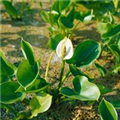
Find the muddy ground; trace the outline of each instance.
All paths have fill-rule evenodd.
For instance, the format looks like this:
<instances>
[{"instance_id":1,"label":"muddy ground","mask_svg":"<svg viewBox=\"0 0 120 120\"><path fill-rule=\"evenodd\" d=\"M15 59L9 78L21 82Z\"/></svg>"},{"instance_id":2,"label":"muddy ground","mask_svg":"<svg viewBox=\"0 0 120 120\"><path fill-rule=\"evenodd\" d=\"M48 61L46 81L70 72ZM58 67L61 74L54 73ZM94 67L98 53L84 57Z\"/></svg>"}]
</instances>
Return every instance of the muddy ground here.
<instances>
[{"instance_id":1,"label":"muddy ground","mask_svg":"<svg viewBox=\"0 0 120 120\"><path fill-rule=\"evenodd\" d=\"M0 7L2 7L1 12L2 13L0 17L1 21L0 27L1 29L1 35L0 39L1 43L1 48L4 52L8 60L12 63L19 64L23 57L20 46L21 41L21 37L29 42L30 42L33 47L35 55L37 59L41 59L41 66L40 71L42 76L44 77L45 70L49 56L49 55L52 51L47 47L47 44L49 39L48 24L45 23L40 16L40 12L41 8L40 9L39 3L33 2L31 5L31 10L29 10L29 11L25 8L23 21L11 21L10 17L9 16L6 12L3 6ZM100 120L100 119L96 105L91 106L86 104L86 103L78 101L75 102L77 103L69 105L66 103L59 106L55 105L51 105L53 106L46 112L42 114L40 114L35 118L32 119L35 120ZM104 97L108 100L112 100L110 99L116 100L116 99L120 100L120 75L109 76L111 75L107 74L105 77L101 77L100 73L97 70L92 64L91 66L85 69L83 69L84 72L88 74L93 78L95 79L95 82L106 86L114 89L114 92L104 95ZM88 39L92 39L96 40L100 42L100 36L96 28L97 23L94 21L91 22L86 24L80 23L75 31L76 36L74 39L74 46L84 40ZM59 59L58 59L56 55L54 55L49 72L49 81L51 82L55 82L56 85L59 78L59 72L61 67L61 63ZM108 74L109 72L111 67L114 63L113 62L113 56L109 55L109 56L105 53L97 62L107 68ZM1 119L4 120L12 120L13 116L12 113L10 113L6 114L3 109L1 112ZM66 81L64 85L67 86L72 86L72 77L70 76ZM46 1L43 5L44 9L48 10L50 7L51 3ZM17 103L13 105L18 112L22 107L22 105L20 109L20 103ZM18 8L20 7L20 3L18 2L14 4ZM119 120L120 120L120 109L118 112L119 116ZM120 20L117 18L119 23ZM68 69L66 65L66 70Z\"/></svg>"}]
</instances>

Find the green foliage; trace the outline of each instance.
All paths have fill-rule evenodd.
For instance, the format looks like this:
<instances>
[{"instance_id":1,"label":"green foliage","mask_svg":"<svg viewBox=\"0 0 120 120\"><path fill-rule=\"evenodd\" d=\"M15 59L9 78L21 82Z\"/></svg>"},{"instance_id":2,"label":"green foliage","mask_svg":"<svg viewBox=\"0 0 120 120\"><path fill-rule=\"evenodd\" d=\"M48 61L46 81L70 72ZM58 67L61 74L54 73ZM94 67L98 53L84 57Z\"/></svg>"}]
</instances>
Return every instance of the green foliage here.
<instances>
[{"instance_id":1,"label":"green foliage","mask_svg":"<svg viewBox=\"0 0 120 120\"><path fill-rule=\"evenodd\" d=\"M38 115L38 113L42 113L48 110L51 105L52 101L52 96L48 94L44 93L40 93L38 94L34 97L31 99L30 104L30 105L32 109L32 115L29 117L31 118Z\"/></svg>"},{"instance_id":2,"label":"green foliage","mask_svg":"<svg viewBox=\"0 0 120 120\"><path fill-rule=\"evenodd\" d=\"M94 80L91 78L83 72L73 65L71 63L69 66L70 72L71 72L73 76L75 76L79 75L87 77L89 81L90 81Z\"/></svg>"},{"instance_id":3,"label":"green foliage","mask_svg":"<svg viewBox=\"0 0 120 120\"><path fill-rule=\"evenodd\" d=\"M55 34L57 35L52 35L52 36L49 41L48 45L52 50L56 50L56 48L59 42L63 39L64 39L64 36L61 34Z\"/></svg>"},{"instance_id":4,"label":"green foliage","mask_svg":"<svg viewBox=\"0 0 120 120\"><path fill-rule=\"evenodd\" d=\"M120 25L116 25L115 27L110 30L106 33L105 32L102 36L103 39L109 38L115 36L115 35L120 33Z\"/></svg>"},{"instance_id":5,"label":"green foliage","mask_svg":"<svg viewBox=\"0 0 120 120\"><path fill-rule=\"evenodd\" d=\"M103 99L100 104L99 107L99 112L101 116L101 120L118 120L118 119L117 113L113 105L104 99Z\"/></svg>"},{"instance_id":6,"label":"green foliage","mask_svg":"<svg viewBox=\"0 0 120 120\"><path fill-rule=\"evenodd\" d=\"M11 76L12 81L10 80L1 84L1 97L2 97L0 102L5 105L2 107L9 109L7 110L11 110L16 116L15 120L16 119L31 119L36 116L40 113L42 113L48 110L53 102L54 103L65 101L66 101L66 97L69 100L91 101L98 101L100 94L102 95L106 93L111 92L112 90L101 85L97 85L94 83L89 81L93 81L90 77L77 68L78 63L79 62L81 63L78 67L82 67L90 65L99 55L101 48L99 44L98 43L91 40L85 41L78 45L76 49L72 58L66 61L62 59L63 64L61 69L60 80L57 88L53 89L51 85L43 78L41 76L39 73L39 64L35 59L32 47L27 41L22 40L21 43L22 51L25 58L18 67L17 72L18 73L14 72L14 70L11 66L12 64L7 61L2 51L1 53L1 57L3 61L3 68L7 68L4 70L7 71L6 69L10 69L10 74L9 74L5 72L4 76ZM14 109L12 109L8 106L6 106L6 104L10 104L14 103L18 101L26 100L27 99L27 100L32 111L31 115L26 114L30 111L25 110L18 113L14 113ZM66 78L70 75L70 71L74 77L73 82L74 89L62 86ZM51 47L54 51L55 50L62 38L63 36L60 33L51 40ZM69 68L70 70L64 75L65 62L69 64ZM28 93L33 93L32 99L30 100L25 97L30 94ZM71 62L71 59L75 61L77 61L76 64L67 62L70 60ZM14 81L16 79L14 75L16 73L17 81ZM119 104L115 103L117 104L115 105L119 107ZM77 56L80 54L79 59ZM102 68L99 66L100 69L104 69ZM99 109L102 110L102 108Z\"/></svg>"},{"instance_id":7,"label":"green foliage","mask_svg":"<svg viewBox=\"0 0 120 120\"><path fill-rule=\"evenodd\" d=\"M13 20L14 19L18 19L18 15L17 11L13 5L12 4L12 3L6 0L2 0L2 2L4 5L7 11Z\"/></svg>"},{"instance_id":8,"label":"green foliage","mask_svg":"<svg viewBox=\"0 0 120 120\"><path fill-rule=\"evenodd\" d=\"M96 68L100 71L101 75L101 76L105 76L106 72L107 73L106 69L102 66L96 63L95 64Z\"/></svg>"},{"instance_id":9,"label":"green foliage","mask_svg":"<svg viewBox=\"0 0 120 120\"><path fill-rule=\"evenodd\" d=\"M21 44L22 52L25 58L28 59L29 63L34 66L35 62L35 59L32 47L27 41L23 40L22 39Z\"/></svg>"},{"instance_id":10,"label":"green foliage","mask_svg":"<svg viewBox=\"0 0 120 120\"><path fill-rule=\"evenodd\" d=\"M112 100L111 102L116 109L120 109L120 100Z\"/></svg>"},{"instance_id":11,"label":"green foliage","mask_svg":"<svg viewBox=\"0 0 120 120\"><path fill-rule=\"evenodd\" d=\"M74 89L71 89L67 87L63 87L61 90L61 94L62 94L68 97L73 99L77 99L83 101L89 101L98 100L99 96L100 96L100 92L97 86L93 83L89 82L87 78L84 76L77 76L73 79L73 83Z\"/></svg>"},{"instance_id":12,"label":"green foliage","mask_svg":"<svg viewBox=\"0 0 120 120\"><path fill-rule=\"evenodd\" d=\"M73 21L74 23L74 18L75 12L74 7L67 16L62 15L59 19L59 22L63 28L72 28L74 26Z\"/></svg>"},{"instance_id":13,"label":"green foliage","mask_svg":"<svg viewBox=\"0 0 120 120\"><path fill-rule=\"evenodd\" d=\"M18 66L17 74L17 78L20 85L21 83L21 86L25 88L25 89L29 86L35 81L38 76L39 72L39 67L37 62L36 65L37 63L37 67L35 71L33 71L32 67L29 63L28 60L23 60L19 67Z\"/></svg>"},{"instance_id":14,"label":"green foliage","mask_svg":"<svg viewBox=\"0 0 120 120\"><path fill-rule=\"evenodd\" d=\"M7 82L6 82L0 85L1 91L1 101L0 102L6 104L11 104L17 101L23 100L25 97L25 93L17 92L16 93L17 88L18 90L19 84L14 82L15 81L9 81Z\"/></svg>"},{"instance_id":15,"label":"green foliage","mask_svg":"<svg viewBox=\"0 0 120 120\"><path fill-rule=\"evenodd\" d=\"M62 0L55 0L55 1L52 7L52 10L57 11L60 15L62 11L66 9L66 8L70 6L71 2L71 0L66 1Z\"/></svg>"},{"instance_id":16,"label":"green foliage","mask_svg":"<svg viewBox=\"0 0 120 120\"><path fill-rule=\"evenodd\" d=\"M101 51L101 49L100 44L92 40L89 40L85 41L79 44L75 50L73 57L69 60L67 60L67 63L75 65L78 67L84 67L88 66L94 61L98 58Z\"/></svg>"},{"instance_id":17,"label":"green foliage","mask_svg":"<svg viewBox=\"0 0 120 120\"><path fill-rule=\"evenodd\" d=\"M1 65L0 63L1 67L1 71L0 78L0 83L1 83L5 82L9 80L9 77L13 76L16 72L16 67L14 65L7 61L6 57L5 59L4 53L0 50L0 59Z\"/></svg>"},{"instance_id":18,"label":"green foliage","mask_svg":"<svg viewBox=\"0 0 120 120\"><path fill-rule=\"evenodd\" d=\"M114 91L110 88L108 88L102 85L99 84L97 85L100 91L101 95Z\"/></svg>"}]
</instances>

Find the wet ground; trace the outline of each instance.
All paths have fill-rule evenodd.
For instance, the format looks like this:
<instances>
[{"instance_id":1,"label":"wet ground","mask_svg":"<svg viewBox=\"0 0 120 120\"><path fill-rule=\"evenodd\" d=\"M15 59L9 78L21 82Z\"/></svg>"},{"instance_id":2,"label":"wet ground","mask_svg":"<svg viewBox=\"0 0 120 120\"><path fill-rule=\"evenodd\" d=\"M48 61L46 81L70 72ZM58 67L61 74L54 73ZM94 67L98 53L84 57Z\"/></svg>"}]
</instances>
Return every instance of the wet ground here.
<instances>
[{"instance_id":1,"label":"wet ground","mask_svg":"<svg viewBox=\"0 0 120 120\"><path fill-rule=\"evenodd\" d=\"M11 21L10 17L9 17L2 5L1 24L0 23L1 32L1 39L0 37L1 44L1 48L4 52L8 60L13 63L19 64L23 57L20 46L21 41L21 37L29 42L30 42L33 47L35 55L37 59L41 59L41 69L40 67L41 75L44 77L45 70L49 56L52 51L47 47L47 44L49 39L48 24L45 23L40 16L40 11L41 9L39 4L35 2L31 4L31 10L29 10L29 11L25 8L23 21ZM98 113L97 107L95 106L86 105L86 103L77 101L76 103L72 105L64 104L60 106L54 106L54 105L46 112L42 114L41 114L32 120L98 120L100 119ZM84 72L88 74L93 78L95 79L96 83L102 84L106 86L114 89L114 92L104 95L107 100L115 99L113 100L119 99L120 101L120 75L110 76L108 73L105 77L101 77L100 74L92 64L89 68L83 69ZM100 36L97 30L96 29L96 22L92 21L94 22L86 23L87 24L80 23L75 31L76 36L73 41L74 45L75 46L82 41L88 39L92 39L96 40L100 42ZM55 55L52 60L52 61L49 73L49 81L52 82L57 81L54 83L57 83L59 76L59 72L61 67L61 63L59 58ZM113 64L113 56L110 56L112 55L106 57L106 52L97 62L106 67L108 72ZM2 119L3 120L9 120L13 117L11 113L7 115L3 112ZM70 76L66 81L64 85L67 86L71 86L72 77ZM51 4L50 2L46 2L43 4L44 8L44 9L48 10ZM21 109L18 107L19 103L14 105L14 106L17 110ZM20 5L20 4L18 2L14 4L18 9ZM120 119L120 111L118 111L119 117ZM67 65L66 68L67 70Z\"/></svg>"}]
</instances>

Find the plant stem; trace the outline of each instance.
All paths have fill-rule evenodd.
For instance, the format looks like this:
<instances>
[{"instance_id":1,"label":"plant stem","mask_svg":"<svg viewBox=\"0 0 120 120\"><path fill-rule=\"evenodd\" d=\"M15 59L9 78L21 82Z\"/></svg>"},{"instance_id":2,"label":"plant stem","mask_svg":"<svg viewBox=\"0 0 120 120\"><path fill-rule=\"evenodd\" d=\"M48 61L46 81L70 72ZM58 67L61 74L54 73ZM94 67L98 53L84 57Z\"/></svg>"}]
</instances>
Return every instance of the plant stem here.
<instances>
[{"instance_id":1,"label":"plant stem","mask_svg":"<svg viewBox=\"0 0 120 120\"><path fill-rule=\"evenodd\" d=\"M53 51L50 56L48 60L48 61L45 74L45 79L47 82L47 78L50 65L52 59L55 52Z\"/></svg>"},{"instance_id":2,"label":"plant stem","mask_svg":"<svg viewBox=\"0 0 120 120\"><path fill-rule=\"evenodd\" d=\"M23 17L24 5L24 0L22 0L21 7L21 11L20 16L21 20Z\"/></svg>"},{"instance_id":3,"label":"plant stem","mask_svg":"<svg viewBox=\"0 0 120 120\"><path fill-rule=\"evenodd\" d=\"M78 21L78 22L73 29L74 30L77 28L80 23L80 21Z\"/></svg>"},{"instance_id":4,"label":"plant stem","mask_svg":"<svg viewBox=\"0 0 120 120\"><path fill-rule=\"evenodd\" d=\"M62 84L62 80L64 71L65 66L65 62L66 61L62 60L62 64L60 76L60 80L59 83L58 90L60 90Z\"/></svg>"},{"instance_id":5,"label":"plant stem","mask_svg":"<svg viewBox=\"0 0 120 120\"><path fill-rule=\"evenodd\" d=\"M65 80L68 76L70 74L70 70L68 70L66 74L63 76L62 80L62 84L63 84Z\"/></svg>"}]
</instances>

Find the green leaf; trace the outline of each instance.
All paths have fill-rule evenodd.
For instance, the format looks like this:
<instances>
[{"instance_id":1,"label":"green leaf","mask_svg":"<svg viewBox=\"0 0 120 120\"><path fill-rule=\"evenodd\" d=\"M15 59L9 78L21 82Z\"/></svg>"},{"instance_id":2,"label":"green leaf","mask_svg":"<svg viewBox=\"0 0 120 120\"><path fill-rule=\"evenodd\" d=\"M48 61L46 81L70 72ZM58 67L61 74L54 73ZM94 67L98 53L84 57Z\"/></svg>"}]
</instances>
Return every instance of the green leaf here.
<instances>
[{"instance_id":1,"label":"green leaf","mask_svg":"<svg viewBox=\"0 0 120 120\"><path fill-rule=\"evenodd\" d=\"M31 114L30 118L34 118L33 117L38 115L38 113L42 113L46 111L50 108L52 101L52 96L48 94L44 93L41 93L37 95L31 99L30 104L30 105L32 109L32 116Z\"/></svg>"},{"instance_id":2,"label":"green leaf","mask_svg":"<svg viewBox=\"0 0 120 120\"><path fill-rule=\"evenodd\" d=\"M114 91L110 88L108 88L102 85L99 84L97 85L100 91L101 95Z\"/></svg>"},{"instance_id":3,"label":"green leaf","mask_svg":"<svg viewBox=\"0 0 120 120\"><path fill-rule=\"evenodd\" d=\"M42 91L46 89L49 85L44 79L40 78L38 80L38 78L32 83L33 84L28 87L27 87L26 91L21 85L16 91L17 92L21 92L30 93L34 93Z\"/></svg>"},{"instance_id":4,"label":"green leaf","mask_svg":"<svg viewBox=\"0 0 120 120\"><path fill-rule=\"evenodd\" d=\"M110 73L114 74L118 74L118 73L120 70L120 64L118 65L117 65L112 68L112 72Z\"/></svg>"},{"instance_id":5,"label":"green leaf","mask_svg":"<svg viewBox=\"0 0 120 120\"><path fill-rule=\"evenodd\" d=\"M71 28L75 25L73 23L74 21L74 11L75 13L74 7L67 16L63 16L63 14L59 19L59 24L64 28Z\"/></svg>"},{"instance_id":6,"label":"green leaf","mask_svg":"<svg viewBox=\"0 0 120 120\"><path fill-rule=\"evenodd\" d=\"M69 66L70 72L71 72L73 76L75 76L79 75L87 77L89 81L93 81L94 80L87 75L81 71L75 66L71 64Z\"/></svg>"},{"instance_id":7,"label":"green leaf","mask_svg":"<svg viewBox=\"0 0 120 120\"><path fill-rule=\"evenodd\" d=\"M7 61L7 59L6 59L4 54L0 49L0 59L1 65L0 63L1 67L1 71L0 78L0 83L1 83L5 82L9 80L9 76L11 76L15 74L16 72L16 67L14 65Z\"/></svg>"},{"instance_id":8,"label":"green leaf","mask_svg":"<svg viewBox=\"0 0 120 120\"><path fill-rule=\"evenodd\" d=\"M23 40L21 42L21 46L23 54L26 59L28 59L29 63L34 66L35 62L35 59L32 47L27 41Z\"/></svg>"},{"instance_id":9,"label":"green leaf","mask_svg":"<svg viewBox=\"0 0 120 120\"><path fill-rule=\"evenodd\" d=\"M106 33L112 29L112 25L109 23L105 23L99 22L101 23L98 23L97 27L98 31L102 34Z\"/></svg>"},{"instance_id":10,"label":"green leaf","mask_svg":"<svg viewBox=\"0 0 120 120\"><path fill-rule=\"evenodd\" d=\"M13 19L17 19L18 18L18 14L16 9L15 8L12 4L12 3L6 0L2 0L2 2L4 5L4 6L11 17Z\"/></svg>"},{"instance_id":11,"label":"green leaf","mask_svg":"<svg viewBox=\"0 0 120 120\"><path fill-rule=\"evenodd\" d=\"M56 0L53 5L52 8L52 10L54 10L58 12L59 13L60 13L71 5L71 0L66 0L68 1L64 0Z\"/></svg>"},{"instance_id":12,"label":"green leaf","mask_svg":"<svg viewBox=\"0 0 120 120\"><path fill-rule=\"evenodd\" d=\"M116 109L120 109L120 100L112 100L111 102Z\"/></svg>"},{"instance_id":13,"label":"green leaf","mask_svg":"<svg viewBox=\"0 0 120 120\"><path fill-rule=\"evenodd\" d=\"M117 25L106 33L103 34L102 37L104 39L112 37L119 33L120 33L120 24L118 25Z\"/></svg>"},{"instance_id":14,"label":"green leaf","mask_svg":"<svg viewBox=\"0 0 120 120\"><path fill-rule=\"evenodd\" d=\"M111 52L112 52L115 58L116 62L116 64L120 64L120 50L118 46L114 44L113 44L111 45L110 46Z\"/></svg>"},{"instance_id":15,"label":"green leaf","mask_svg":"<svg viewBox=\"0 0 120 120\"><path fill-rule=\"evenodd\" d=\"M99 96L100 96L100 92L98 88L95 84L88 81L88 79L84 76L76 76L73 80L74 89L66 88L68 87L63 87L61 90L61 94L62 94L68 97L73 99L77 99L83 101L89 101L98 100Z\"/></svg>"},{"instance_id":16,"label":"green leaf","mask_svg":"<svg viewBox=\"0 0 120 120\"><path fill-rule=\"evenodd\" d=\"M83 22L88 22L92 19L93 15L93 10L89 11L85 12L86 11L76 12L75 14L75 18Z\"/></svg>"},{"instance_id":17,"label":"green leaf","mask_svg":"<svg viewBox=\"0 0 120 120\"><path fill-rule=\"evenodd\" d=\"M50 25L52 26L58 24L57 21L58 23L59 13L55 11L47 11L49 12L42 10L40 14L41 14L41 16L45 22L52 24Z\"/></svg>"},{"instance_id":18,"label":"green leaf","mask_svg":"<svg viewBox=\"0 0 120 120\"><path fill-rule=\"evenodd\" d=\"M101 47L100 44L92 40L88 40L86 41L85 41L79 44L75 50L73 57L69 60L65 61L69 64L72 64L77 66L78 67L84 67L88 66L96 60L99 56L101 51Z\"/></svg>"},{"instance_id":19,"label":"green leaf","mask_svg":"<svg viewBox=\"0 0 120 120\"><path fill-rule=\"evenodd\" d=\"M118 120L118 116L116 111L113 105L104 99L103 99L100 104L98 109L101 116L102 120Z\"/></svg>"},{"instance_id":20,"label":"green leaf","mask_svg":"<svg viewBox=\"0 0 120 120\"><path fill-rule=\"evenodd\" d=\"M44 79L40 78L38 79L36 79L33 83L33 84L29 86L26 90L27 93L39 92L45 90L49 85Z\"/></svg>"},{"instance_id":21,"label":"green leaf","mask_svg":"<svg viewBox=\"0 0 120 120\"><path fill-rule=\"evenodd\" d=\"M14 92L18 89L19 85L19 84L12 81L7 81L9 82L6 82L0 85L1 91L1 103L7 104L11 104L17 101L22 100L25 98L25 93L18 92Z\"/></svg>"},{"instance_id":22,"label":"green leaf","mask_svg":"<svg viewBox=\"0 0 120 120\"><path fill-rule=\"evenodd\" d=\"M101 76L105 76L106 72L107 73L106 69L102 66L96 63L95 64L96 68L98 69L101 74Z\"/></svg>"},{"instance_id":23,"label":"green leaf","mask_svg":"<svg viewBox=\"0 0 120 120\"><path fill-rule=\"evenodd\" d=\"M40 13L41 16L44 21L49 23L49 16L48 12L44 11L43 9Z\"/></svg>"},{"instance_id":24,"label":"green leaf","mask_svg":"<svg viewBox=\"0 0 120 120\"><path fill-rule=\"evenodd\" d=\"M17 74L17 78L19 83L23 88L24 86L24 90L25 89L29 86L35 81L38 76L39 72L39 66L37 62L36 63L36 68L33 70L31 65L29 64L28 60L23 60L19 67L18 66Z\"/></svg>"},{"instance_id":25,"label":"green leaf","mask_svg":"<svg viewBox=\"0 0 120 120\"><path fill-rule=\"evenodd\" d=\"M51 39L50 39L48 44L49 46L52 50L56 50L56 48L59 42L63 39L64 39L64 36L60 33L61 34L52 35Z\"/></svg>"}]
</instances>

